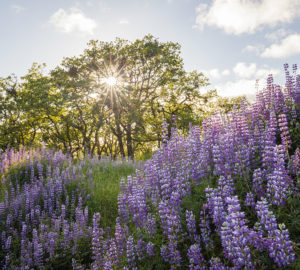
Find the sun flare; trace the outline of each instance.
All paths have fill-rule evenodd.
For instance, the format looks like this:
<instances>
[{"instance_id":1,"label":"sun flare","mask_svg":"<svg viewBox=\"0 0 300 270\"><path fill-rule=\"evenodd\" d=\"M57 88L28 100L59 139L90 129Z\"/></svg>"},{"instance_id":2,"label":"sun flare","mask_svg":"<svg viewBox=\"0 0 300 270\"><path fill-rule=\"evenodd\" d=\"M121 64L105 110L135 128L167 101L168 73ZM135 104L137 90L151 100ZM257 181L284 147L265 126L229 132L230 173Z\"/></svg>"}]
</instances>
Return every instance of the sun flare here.
<instances>
[{"instance_id":1,"label":"sun flare","mask_svg":"<svg viewBox=\"0 0 300 270\"><path fill-rule=\"evenodd\" d=\"M107 78L105 78L104 77L103 82L112 87L113 85L114 87L117 83L117 79L115 77L111 76Z\"/></svg>"}]
</instances>

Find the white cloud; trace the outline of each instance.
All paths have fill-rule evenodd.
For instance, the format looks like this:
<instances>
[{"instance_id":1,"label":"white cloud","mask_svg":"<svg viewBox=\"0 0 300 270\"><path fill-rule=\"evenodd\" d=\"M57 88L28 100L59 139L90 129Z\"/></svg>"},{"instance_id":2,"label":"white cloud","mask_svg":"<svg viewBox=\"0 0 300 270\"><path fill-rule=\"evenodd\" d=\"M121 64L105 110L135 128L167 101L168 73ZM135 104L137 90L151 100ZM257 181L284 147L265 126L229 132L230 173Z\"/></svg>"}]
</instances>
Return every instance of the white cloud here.
<instances>
[{"instance_id":1,"label":"white cloud","mask_svg":"<svg viewBox=\"0 0 300 270\"><path fill-rule=\"evenodd\" d=\"M261 54L262 57L267 58L283 58L291 56L291 55L300 54L300 34L291 34L285 38L278 44L273 44L269 47L264 50Z\"/></svg>"},{"instance_id":2,"label":"white cloud","mask_svg":"<svg viewBox=\"0 0 300 270\"><path fill-rule=\"evenodd\" d=\"M215 86L216 89L219 95L224 96L231 97L243 95L253 95L256 93L256 89L255 84L256 86L256 80L240 79L242 80L233 81L229 81L223 84L219 84Z\"/></svg>"},{"instance_id":3,"label":"white cloud","mask_svg":"<svg viewBox=\"0 0 300 270\"><path fill-rule=\"evenodd\" d=\"M269 74L277 75L280 71L281 70L269 68L268 66L264 66L260 68L257 68L257 66L255 63L251 63L247 64L243 62L238 62L233 69L233 71L239 78L248 79L266 79Z\"/></svg>"},{"instance_id":4,"label":"white cloud","mask_svg":"<svg viewBox=\"0 0 300 270\"><path fill-rule=\"evenodd\" d=\"M63 9L61 8L55 12L49 19L49 23L53 25L60 31L65 33L78 32L89 34L93 34L94 33L94 29L97 27L97 23L92 19L87 17L81 10L77 8L73 8L68 12L67 12Z\"/></svg>"},{"instance_id":5,"label":"white cloud","mask_svg":"<svg viewBox=\"0 0 300 270\"><path fill-rule=\"evenodd\" d=\"M263 48L263 46L259 45L248 45L241 51L246 52L252 52L250 53L254 52L255 54L259 54Z\"/></svg>"},{"instance_id":6,"label":"white cloud","mask_svg":"<svg viewBox=\"0 0 300 270\"><path fill-rule=\"evenodd\" d=\"M282 28L278 29L277 30L266 34L265 37L270 40L274 42L274 41L278 41L280 39L284 37L288 34L287 30L286 30Z\"/></svg>"},{"instance_id":7,"label":"white cloud","mask_svg":"<svg viewBox=\"0 0 300 270\"><path fill-rule=\"evenodd\" d=\"M226 69L222 71L222 75L225 76L226 76L230 75L230 71L227 69Z\"/></svg>"},{"instance_id":8,"label":"white cloud","mask_svg":"<svg viewBox=\"0 0 300 270\"><path fill-rule=\"evenodd\" d=\"M256 93L257 89L256 88L256 82L257 80L265 82L269 74L275 75L279 74L280 70L272 68L271 69L268 65L264 65L259 67L258 68L256 63L252 63L238 62L232 69L233 73L237 76L235 80L228 81L224 83L219 83L214 86L217 90L219 95L223 96L232 97L236 96L245 95L252 98ZM266 85L264 83L258 85L259 91ZM221 73L226 73L230 70L225 70Z\"/></svg>"},{"instance_id":9,"label":"white cloud","mask_svg":"<svg viewBox=\"0 0 300 270\"><path fill-rule=\"evenodd\" d=\"M256 64L254 63L250 63L248 66L247 64L243 62L238 62L233 69L233 72L237 75L242 78L248 78L253 77L256 71Z\"/></svg>"},{"instance_id":10,"label":"white cloud","mask_svg":"<svg viewBox=\"0 0 300 270\"><path fill-rule=\"evenodd\" d=\"M119 21L119 24L129 24L129 21L127 19L123 19Z\"/></svg>"},{"instance_id":11,"label":"white cloud","mask_svg":"<svg viewBox=\"0 0 300 270\"><path fill-rule=\"evenodd\" d=\"M11 8L17 13L19 13L25 10L25 8L19 5L11 5Z\"/></svg>"},{"instance_id":12,"label":"white cloud","mask_svg":"<svg viewBox=\"0 0 300 270\"><path fill-rule=\"evenodd\" d=\"M219 79L223 76L228 76L230 73L231 72L227 69L226 69L222 71L217 68L212 68L214 69L206 70L202 70L202 71L204 75L209 77L209 78L218 80Z\"/></svg>"},{"instance_id":13,"label":"white cloud","mask_svg":"<svg viewBox=\"0 0 300 270\"><path fill-rule=\"evenodd\" d=\"M271 75L276 75L280 73L280 70L276 69L269 68L265 67L267 68L262 68L258 69L255 73L255 79L265 79L269 76L267 75L273 74Z\"/></svg>"},{"instance_id":14,"label":"white cloud","mask_svg":"<svg viewBox=\"0 0 300 270\"><path fill-rule=\"evenodd\" d=\"M215 68L213 70L212 68L209 72L209 74L212 78L219 79L221 76L220 71L216 68Z\"/></svg>"},{"instance_id":15,"label":"white cloud","mask_svg":"<svg viewBox=\"0 0 300 270\"><path fill-rule=\"evenodd\" d=\"M282 23L289 23L293 21L293 19L300 15L300 0L263 0L259 1L247 0L214 0L210 7L206 4L200 4L196 9L197 16L196 19L196 27L202 29L205 25L212 26L223 29L226 33L231 34L253 33L264 26L268 26L272 27Z\"/></svg>"}]
</instances>

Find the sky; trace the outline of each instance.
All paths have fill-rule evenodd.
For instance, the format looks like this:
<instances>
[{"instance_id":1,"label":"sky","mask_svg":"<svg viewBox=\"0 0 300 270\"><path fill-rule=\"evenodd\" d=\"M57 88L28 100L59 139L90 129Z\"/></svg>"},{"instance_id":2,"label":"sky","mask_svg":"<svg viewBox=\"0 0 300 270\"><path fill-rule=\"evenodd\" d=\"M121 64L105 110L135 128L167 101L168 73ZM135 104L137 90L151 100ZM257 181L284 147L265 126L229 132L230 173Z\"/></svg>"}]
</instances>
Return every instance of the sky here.
<instances>
[{"instance_id":1,"label":"sky","mask_svg":"<svg viewBox=\"0 0 300 270\"><path fill-rule=\"evenodd\" d=\"M117 37L132 41L143 38L146 34L151 34L162 42L170 41L177 42L181 45L181 54L187 71L197 70L209 78L210 84L209 89L216 89L220 95L225 96L251 95L255 94L255 83L258 79L260 88L264 86L268 75L272 73L276 83L284 84L284 75L283 64L288 63L291 68L294 63L300 65L300 0L76 0L53 0L49 1L41 0L0 0L0 77L5 77L13 73L19 77L26 74L33 62L46 63L48 70L60 64L64 57L80 55L87 46L88 41L92 39L104 41L112 41Z\"/></svg>"}]
</instances>

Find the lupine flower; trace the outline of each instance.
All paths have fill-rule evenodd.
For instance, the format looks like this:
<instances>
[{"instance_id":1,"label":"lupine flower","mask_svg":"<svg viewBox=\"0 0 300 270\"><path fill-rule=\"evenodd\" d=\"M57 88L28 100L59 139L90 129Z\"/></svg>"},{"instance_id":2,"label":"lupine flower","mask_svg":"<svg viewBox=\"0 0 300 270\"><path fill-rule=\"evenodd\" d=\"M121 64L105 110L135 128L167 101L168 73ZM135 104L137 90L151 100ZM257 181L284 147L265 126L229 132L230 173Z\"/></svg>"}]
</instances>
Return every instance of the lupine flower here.
<instances>
[{"instance_id":1,"label":"lupine flower","mask_svg":"<svg viewBox=\"0 0 300 270\"><path fill-rule=\"evenodd\" d=\"M113 239L110 244L109 250L108 251L107 260L106 260L104 268L107 268L108 270L108 266L107 262L109 262L109 265L117 265L119 263L118 252L117 248L116 243Z\"/></svg>"},{"instance_id":2,"label":"lupine flower","mask_svg":"<svg viewBox=\"0 0 300 270\"><path fill-rule=\"evenodd\" d=\"M0 155L0 175L2 183L8 187L0 204L1 234L0 240L3 253L0 257L0 263L5 269L38 268L49 267L48 263L56 263L57 251L62 249L73 257L72 264L74 269L110 269L114 268L137 269L137 263L144 265L155 253L153 240L162 239L157 248L164 260L172 270L189 265L190 269L201 269L207 266L211 269L231 269L217 258L209 258L209 254L215 254L212 249L220 237L223 248L220 258L237 269L241 268L250 269L257 265L255 255L250 251L266 249L278 267L285 268L295 260L295 256L287 229L282 224L278 225L274 214L268 210L268 203L262 199L265 195L269 202L280 208L285 203L287 196L295 190L293 178L299 174L299 149L290 159L288 155L293 151L288 126L294 124L299 114L296 106L299 102L300 76L290 74L286 68L287 81L285 90L273 83L273 77L268 77L266 89L258 94L255 102L248 107L244 101L225 116L217 112L203 121L202 128L190 126L190 135L186 139L173 127L169 138L168 124L164 123L162 138L163 146L153 154L152 158L144 163L142 170L120 182L121 192L118 197L118 217L113 230L100 228L100 214L94 214L91 225L88 217L90 210L86 205L89 195L86 188L93 188L92 178L95 165L107 166L109 160L101 161L88 155L75 164L70 157L59 152L42 149L17 152L9 148ZM204 198L208 201L202 205L202 198L198 201L201 208L198 228L193 211L184 211L182 202L192 195L192 184L207 184ZM243 199L247 193L243 205L253 206L256 200L261 200L256 205L258 221L253 228L248 228L244 214L241 210L236 194L241 191ZM79 261L82 252L89 252L93 261L90 265L80 265L85 260ZM276 145L279 132L281 137L281 145ZM88 246L82 251L81 242ZM9 170L16 165L19 171ZM249 189L244 190L244 184L249 185ZM118 161L116 167L125 161ZM70 193L69 184L73 185ZM205 254L205 262L201 253ZM16 255L21 255L20 260Z\"/></svg>"},{"instance_id":3,"label":"lupine flower","mask_svg":"<svg viewBox=\"0 0 300 270\"><path fill-rule=\"evenodd\" d=\"M136 254L135 256L134 245L134 241L132 236L129 236L128 240L127 238L126 249L127 253L126 254L128 265L131 267L135 267L136 263L135 258Z\"/></svg>"},{"instance_id":4,"label":"lupine flower","mask_svg":"<svg viewBox=\"0 0 300 270\"><path fill-rule=\"evenodd\" d=\"M266 232L268 237L267 246L269 251L269 255L279 267L286 266L295 261L295 256L292 244L289 238L289 232L285 228L283 224L279 230L276 219L272 211L270 211L267 201L263 199L257 202L256 209L257 215L260 221L261 226L263 227L262 230Z\"/></svg>"},{"instance_id":5,"label":"lupine flower","mask_svg":"<svg viewBox=\"0 0 300 270\"><path fill-rule=\"evenodd\" d=\"M35 229L33 229L33 250L34 248L33 254L34 262L37 267L42 267L43 263L43 252L42 245L40 242L39 244L37 230Z\"/></svg>"},{"instance_id":6,"label":"lupine flower","mask_svg":"<svg viewBox=\"0 0 300 270\"><path fill-rule=\"evenodd\" d=\"M240 212L241 208L239 204L237 196L227 197L226 201L228 205L228 213L226 216L220 232L221 235L222 245L224 249L225 257L232 261L232 262L237 269L244 267L251 269L255 269L253 263L250 253L250 248L248 244L249 240L248 238L249 232L249 228L244 224L246 223L244 219L245 216L243 212Z\"/></svg>"},{"instance_id":7,"label":"lupine flower","mask_svg":"<svg viewBox=\"0 0 300 270\"><path fill-rule=\"evenodd\" d=\"M282 143L287 149L290 146L291 142L291 141L288 128L288 124L287 119L285 114L281 114L280 113L278 123L279 121L279 127L281 132L280 136L281 136Z\"/></svg>"},{"instance_id":8,"label":"lupine flower","mask_svg":"<svg viewBox=\"0 0 300 270\"><path fill-rule=\"evenodd\" d=\"M247 206L251 206L254 207L255 205L254 196L252 192L248 192L246 195L245 201L245 205Z\"/></svg>"},{"instance_id":9,"label":"lupine flower","mask_svg":"<svg viewBox=\"0 0 300 270\"><path fill-rule=\"evenodd\" d=\"M215 189L207 188L206 191L206 193L208 209L216 227L217 227L217 230L220 230L221 227L225 218L224 214L225 212L225 205L223 201L223 197L221 194L221 192Z\"/></svg>"},{"instance_id":10,"label":"lupine flower","mask_svg":"<svg viewBox=\"0 0 300 270\"><path fill-rule=\"evenodd\" d=\"M219 258L212 258L210 261L210 266L209 270L226 270L230 268L228 267L227 267L221 262Z\"/></svg>"},{"instance_id":11,"label":"lupine flower","mask_svg":"<svg viewBox=\"0 0 300 270\"><path fill-rule=\"evenodd\" d=\"M151 257L155 255L154 252L154 244L152 242L148 242L146 247L146 251L149 257L150 256Z\"/></svg>"},{"instance_id":12,"label":"lupine flower","mask_svg":"<svg viewBox=\"0 0 300 270\"><path fill-rule=\"evenodd\" d=\"M194 244L189 247L187 255L189 260L189 269L191 270L195 270L206 269L206 267L204 265L204 260L203 256L201 252L201 249L199 244Z\"/></svg>"},{"instance_id":13,"label":"lupine flower","mask_svg":"<svg viewBox=\"0 0 300 270\"><path fill-rule=\"evenodd\" d=\"M100 239L101 241L100 222L100 215L99 213L95 213L93 217L93 228L92 243L92 247L94 263L94 267L100 267L102 264L101 248L101 244Z\"/></svg>"},{"instance_id":14,"label":"lupine flower","mask_svg":"<svg viewBox=\"0 0 300 270\"><path fill-rule=\"evenodd\" d=\"M291 184L290 178L286 173L285 169L282 166L275 168L272 172L268 177L267 190L267 196L270 201L272 204L279 205L283 205L285 202L288 194L290 190L290 182Z\"/></svg>"},{"instance_id":15,"label":"lupine flower","mask_svg":"<svg viewBox=\"0 0 300 270\"><path fill-rule=\"evenodd\" d=\"M140 239L139 239L135 247L137 257L139 261L142 261L144 258L146 245L144 240Z\"/></svg>"},{"instance_id":16,"label":"lupine flower","mask_svg":"<svg viewBox=\"0 0 300 270\"><path fill-rule=\"evenodd\" d=\"M253 173L253 181L252 183L255 194L257 194L258 198L262 198L260 197L264 196L265 192L263 184L263 176L262 172L260 168L257 168Z\"/></svg>"},{"instance_id":17,"label":"lupine flower","mask_svg":"<svg viewBox=\"0 0 300 270\"><path fill-rule=\"evenodd\" d=\"M6 250L10 250L11 246L12 237L10 235L6 240L5 244L5 248Z\"/></svg>"},{"instance_id":18,"label":"lupine flower","mask_svg":"<svg viewBox=\"0 0 300 270\"><path fill-rule=\"evenodd\" d=\"M198 244L200 241L200 237L197 233L196 228L196 220L194 215L192 211L190 211L186 210L186 218L187 228L189 236L189 238L193 241L197 242Z\"/></svg>"},{"instance_id":19,"label":"lupine flower","mask_svg":"<svg viewBox=\"0 0 300 270\"><path fill-rule=\"evenodd\" d=\"M163 245L160 250L161 251L160 253L162 257L165 262L169 262L169 256L168 247L164 245Z\"/></svg>"},{"instance_id":20,"label":"lupine flower","mask_svg":"<svg viewBox=\"0 0 300 270\"><path fill-rule=\"evenodd\" d=\"M206 214L207 209L207 205L203 205L203 210L200 211L200 220L199 224L201 236L201 238L204 244L206 249L214 248L213 247L213 242L211 238L211 231L210 224L208 218L208 217Z\"/></svg>"}]
</instances>

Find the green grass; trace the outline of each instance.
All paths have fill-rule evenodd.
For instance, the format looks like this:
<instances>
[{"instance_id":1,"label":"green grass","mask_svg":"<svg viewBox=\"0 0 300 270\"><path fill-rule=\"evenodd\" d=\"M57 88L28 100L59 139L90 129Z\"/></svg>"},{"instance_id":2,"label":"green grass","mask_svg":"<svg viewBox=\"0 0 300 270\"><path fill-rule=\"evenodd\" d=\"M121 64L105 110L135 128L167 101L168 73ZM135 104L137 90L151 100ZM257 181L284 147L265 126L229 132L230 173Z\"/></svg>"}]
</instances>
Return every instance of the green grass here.
<instances>
[{"instance_id":1,"label":"green grass","mask_svg":"<svg viewBox=\"0 0 300 270\"><path fill-rule=\"evenodd\" d=\"M93 184L89 186L89 193L91 197L88 203L90 213L100 212L101 216L101 224L103 228L109 227L114 228L115 222L118 215L118 211L117 198L120 191L120 180L135 172L135 168L129 164L123 164L115 167L112 161L104 166L100 162L100 164L94 166L92 174L93 180Z\"/></svg>"},{"instance_id":2,"label":"green grass","mask_svg":"<svg viewBox=\"0 0 300 270\"><path fill-rule=\"evenodd\" d=\"M83 167L82 172L75 182L69 186L70 196L73 189L74 192L78 187L76 183L80 182L80 186L85 189L90 196L90 198L87 203L90 219L92 219L93 214L97 212L101 213L101 223L102 227L109 227L114 228L115 220L118 214L117 198L120 191L120 181L122 178L126 179L128 175L134 174L136 170L133 163L120 160L114 161L108 158L103 158L94 165L92 165L90 160L86 160L86 165ZM0 175L0 202L4 201L5 191L9 189L9 185L11 181L15 186L15 174L18 175L18 180L22 187L24 183L29 181L30 175L30 170L26 179L24 176L25 172L25 165L22 163L12 167L4 175ZM74 160L73 165L79 165L80 160ZM1 177L5 177L7 179L6 183L2 183ZM92 182L90 182L90 170L92 170ZM35 164L35 174L38 174L37 169ZM45 176L46 177L45 165L44 170ZM19 174L22 170L22 174L20 177Z\"/></svg>"}]
</instances>

